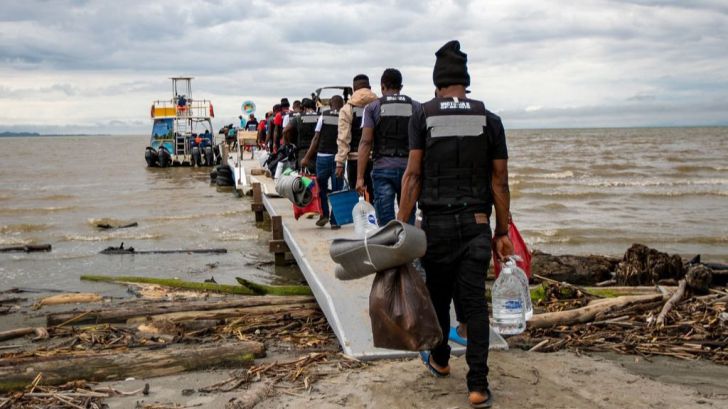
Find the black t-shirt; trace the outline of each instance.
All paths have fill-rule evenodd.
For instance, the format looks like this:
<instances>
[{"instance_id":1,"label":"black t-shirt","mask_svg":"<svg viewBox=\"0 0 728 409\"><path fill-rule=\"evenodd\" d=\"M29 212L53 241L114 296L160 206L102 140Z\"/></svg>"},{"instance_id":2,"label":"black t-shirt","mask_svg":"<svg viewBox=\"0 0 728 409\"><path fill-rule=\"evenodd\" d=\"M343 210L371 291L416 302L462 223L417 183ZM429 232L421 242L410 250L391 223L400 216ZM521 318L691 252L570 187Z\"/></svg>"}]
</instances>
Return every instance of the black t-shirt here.
<instances>
[{"instance_id":1,"label":"black t-shirt","mask_svg":"<svg viewBox=\"0 0 728 409\"><path fill-rule=\"evenodd\" d=\"M508 153L504 128L500 117L490 111L486 110L486 135L488 139L488 156L483 159L490 162L499 159L508 159ZM409 124L409 144L410 150L422 150L426 149L427 128L425 115L421 104L417 102L413 101L412 108L412 114ZM491 210L489 205L487 209L466 207L451 211L446 209L430 212L443 214L457 212L479 212L483 211L490 215ZM474 101L469 99L459 99L462 101ZM440 97L439 100L445 100ZM491 176L490 170L488 176Z\"/></svg>"}]
</instances>

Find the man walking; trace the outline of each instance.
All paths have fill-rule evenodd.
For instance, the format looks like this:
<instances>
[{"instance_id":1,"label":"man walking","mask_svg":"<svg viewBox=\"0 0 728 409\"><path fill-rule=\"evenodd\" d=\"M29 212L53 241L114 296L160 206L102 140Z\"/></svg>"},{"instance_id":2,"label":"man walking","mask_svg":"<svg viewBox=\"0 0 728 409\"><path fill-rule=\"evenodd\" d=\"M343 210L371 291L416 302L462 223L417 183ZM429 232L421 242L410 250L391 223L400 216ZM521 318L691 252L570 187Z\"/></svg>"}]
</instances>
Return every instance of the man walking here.
<instances>
[{"instance_id":1,"label":"man walking","mask_svg":"<svg viewBox=\"0 0 728 409\"><path fill-rule=\"evenodd\" d=\"M336 95L330 98L330 109L323 112L317 123L313 140L305 157L301 163L301 167L308 167L314 156L316 157L315 164L317 183L319 187L322 215L316 223L318 227L323 227L330 221L332 230L340 228L329 208L328 197L328 183L331 178L331 191L337 191L342 189L343 180L335 174L335 155L337 151L338 121L339 111L344 104L342 96Z\"/></svg>"},{"instance_id":2,"label":"man walking","mask_svg":"<svg viewBox=\"0 0 728 409\"><path fill-rule=\"evenodd\" d=\"M352 88L353 93L350 99L340 111L339 116L337 145L338 143L338 151L336 157L336 173L339 178L343 177L345 165L348 183L351 188L356 187L357 177L357 170L358 148L363 133L361 129L364 107L371 102L376 100L377 96L372 92L368 76L360 74L353 78ZM365 181L370 198L373 197L371 178L372 166L368 155L362 159L366 163Z\"/></svg>"},{"instance_id":3,"label":"man walking","mask_svg":"<svg viewBox=\"0 0 728 409\"><path fill-rule=\"evenodd\" d=\"M433 75L438 97L420 105L415 103L409 129L410 146L409 161L403 180L403 195L398 215L398 220L408 220L418 198L423 214L423 228L427 235L427 251L422 260L426 275L426 283L444 336L443 341L430 352L421 354L426 367L435 375L441 377L449 375L449 355L448 336L450 325L449 307L453 297L460 306L462 317L468 329L468 341L466 350L468 399L472 408L491 407L492 395L488 386L488 365L489 328L485 289L485 277L490 262L491 242L490 214L494 204L496 214L493 247L499 259L513 254L513 246L508 236L509 194L505 132L500 118L485 108L483 102L466 98L466 88L471 84L467 68L467 55L460 51L460 42L450 41L437 51Z\"/></svg>"},{"instance_id":4,"label":"man walking","mask_svg":"<svg viewBox=\"0 0 728 409\"><path fill-rule=\"evenodd\" d=\"M379 225L384 225L395 218L394 199L401 200L402 178L407 165L409 151L408 126L412 110L412 100L407 96L400 93L402 86L402 75L397 69L389 68L383 72L381 79L382 97L366 106L364 114L362 137L359 147L359 158L368 158L373 147L374 164L371 173L371 182L367 181L368 170L365 163L360 161L358 166L356 188L359 193L363 194L365 186L370 188L373 183L373 201ZM414 212L407 219L411 225L414 221Z\"/></svg>"},{"instance_id":5,"label":"man walking","mask_svg":"<svg viewBox=\"0 0 728 409\"><path fill-rule=\"evenodd\" d=\"M293 143L296 147L297 166L299 170L304 170L301 164L310 146L315 135L315 131L319 116L315 111L315 104L311 98L303 98L301 104L303 111L300 115L294 116L285 127L283 131L283 136L285 144ZM315 173L315 167L309 165L305 170L311 173Z\"/></svg>"}]
</instances>

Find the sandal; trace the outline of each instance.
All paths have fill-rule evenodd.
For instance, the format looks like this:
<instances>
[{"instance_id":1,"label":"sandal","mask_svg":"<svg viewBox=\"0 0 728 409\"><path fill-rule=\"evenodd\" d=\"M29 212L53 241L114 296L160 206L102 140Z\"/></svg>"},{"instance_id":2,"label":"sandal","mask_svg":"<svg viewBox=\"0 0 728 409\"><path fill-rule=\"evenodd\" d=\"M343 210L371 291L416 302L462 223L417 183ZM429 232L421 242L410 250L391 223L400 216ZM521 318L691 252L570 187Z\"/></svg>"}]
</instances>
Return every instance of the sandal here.
<instances>
[{"instance_id":1,"label":"sandal","mask_svg":"<svg viewBox=\"0 0 728 409\"><path fill-rule=\"evenodd\" d=\"M486 400L484 397L482 392L474 391L470 391L468 398L471 408L479 409L484 408L491 408L493 403L493 397L492 393L488 387L486 387L485 392L488 396Z\"/></svg>"},{"instance_id":2,"label":"sandal","mask_svg":"<svg viewBox=\"0 0 728 409\"><path fill-rule=\"evenodd\" d=\"M457 327L450 327L449 337L449 341L450 340L458 344L465 346L467 346L467 339L462 337L457 330Z\"/></svg>"},{"instance_id":3,"label":"sandal","mask_svg":"<svg viewBox=\"0 0 728 409\"><path fill-rule=\"evenodd\" d=\"M421 351L420 356L423 363L431 374L438 378L442 378L446 377L450 375L449 368L450 367L446 367L443 371L437 369L431 364L430 359L431 355L429 351Z\"/></svg>"}]
</instances>

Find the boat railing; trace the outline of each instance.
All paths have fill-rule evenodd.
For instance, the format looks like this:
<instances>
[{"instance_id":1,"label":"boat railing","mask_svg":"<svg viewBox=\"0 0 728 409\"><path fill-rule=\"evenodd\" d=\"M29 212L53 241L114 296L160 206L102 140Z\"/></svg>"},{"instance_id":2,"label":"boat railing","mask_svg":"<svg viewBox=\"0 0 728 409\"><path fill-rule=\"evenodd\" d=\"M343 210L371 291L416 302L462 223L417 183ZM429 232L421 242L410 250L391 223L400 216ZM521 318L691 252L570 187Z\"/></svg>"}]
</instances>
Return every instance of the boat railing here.
<instances>
[{"instance_id":1,"label":"boat railing","mask_svg":"<svg viewBox=\"0 0 728 409\"><path fill-rule=\"evenodd\" d=\"M187 99L184 105L179 105L177 101L169 100L156 100L153 104L151 114L153 118L174 118L201 119L208 119L214 116L211 100L199 100Z\"/></svg>"}]
</instances>

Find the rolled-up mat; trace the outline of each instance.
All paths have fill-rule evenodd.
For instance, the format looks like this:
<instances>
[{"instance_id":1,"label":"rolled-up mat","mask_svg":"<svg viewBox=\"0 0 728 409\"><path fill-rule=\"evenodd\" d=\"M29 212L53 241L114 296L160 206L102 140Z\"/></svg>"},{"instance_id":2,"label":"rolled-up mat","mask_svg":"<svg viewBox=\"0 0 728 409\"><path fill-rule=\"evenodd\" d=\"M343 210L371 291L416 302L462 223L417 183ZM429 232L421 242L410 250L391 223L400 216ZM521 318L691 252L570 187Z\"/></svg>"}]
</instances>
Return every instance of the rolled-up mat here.
<instances>
[{"instance_id":1,"label":"rolled-up mat","mask_svg":"<svg viewBox=\"0 0 728 409\"><path fill-rule=\"evenodd\" d=\"M336 278L343 280L357 279L380 271L410 263L414 259L424 256L427 247L426 236L423 230L416 227L396 220L392 220L384 226L368 234L366 239L335 239L330 248L330 256L337 264L335 271Z\"/></svg>"},{"instance_id":2,"label":"rolled-up mat","mask_svg":"<svg viewBox=\"0 0 728 409\"><path fill-rule=\"evenodd\" d=\"M275 190L279 195L288 199L297 206L304 207L311 203L313 197L311 191L303 180L301 176L295 175L282 175L276 180Z\"/></svg>"}]
</instances>

